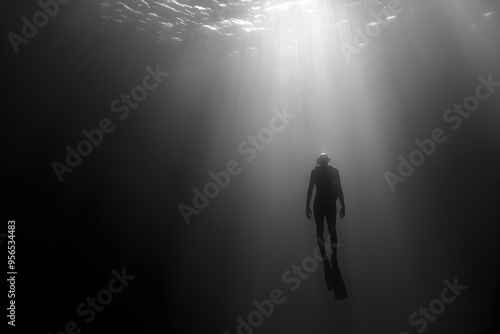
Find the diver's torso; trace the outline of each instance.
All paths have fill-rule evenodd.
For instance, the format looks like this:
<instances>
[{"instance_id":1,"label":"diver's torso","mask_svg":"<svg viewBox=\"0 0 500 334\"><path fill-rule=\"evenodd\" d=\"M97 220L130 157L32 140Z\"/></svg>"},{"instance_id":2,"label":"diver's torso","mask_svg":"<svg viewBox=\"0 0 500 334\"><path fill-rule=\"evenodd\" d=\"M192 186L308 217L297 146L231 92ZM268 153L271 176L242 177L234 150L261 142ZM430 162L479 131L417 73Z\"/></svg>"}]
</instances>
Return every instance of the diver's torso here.
<instances>
[{"instance_id":1,"label":"diver's torso","mask_svg":"<svg viewBox=\"0 0 500 334\"><path fill-rule=\"evenodd\" d=\"M331 204L338 198L336 186L336 171L334 167L330 166L317 166L313 171L313 176L316 187L315 203L323 202L327 202Z\"/></svg>"}]
</instances>

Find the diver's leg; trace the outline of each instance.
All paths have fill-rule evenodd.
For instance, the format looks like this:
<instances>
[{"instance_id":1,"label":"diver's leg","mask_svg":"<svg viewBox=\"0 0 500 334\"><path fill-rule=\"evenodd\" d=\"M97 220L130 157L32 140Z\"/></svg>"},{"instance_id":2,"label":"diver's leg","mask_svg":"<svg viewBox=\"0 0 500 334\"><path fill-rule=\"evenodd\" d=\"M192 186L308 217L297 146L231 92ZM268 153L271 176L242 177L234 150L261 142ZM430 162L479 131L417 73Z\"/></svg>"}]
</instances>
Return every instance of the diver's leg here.
<instances>
[{"instance_id":1,"label":"diver's leg","mask_svg":"<svg viewBox=\"0 0 500 334\"><path fill-rule=\"evenodd\" d=\"M336 205L334 202L332 206L331 204L326 211L325 214L327 222L328 229L330 236L330 245L332 253L332 267L336 262L337 264L337 244L336 221Z\"/></svg>"},{"instance_id":2,"label":"diver's leg","mask_svg":"<svg viewBox=\"0 0 500 334\"><path fill-rule=\"evenodd\" d=\"M318 245L323 259L327 259L325 247L324 234L324 225L325 213L322 207L315 202L313 208L314 212L314 216L316 224L316 229L317 235L316 233L317 241Z\"/></svg>"},{"instance_id":3,"label":"diver's leg","mask_svg":"<svg viewBox=\"0 0 500 334\"><path fill-rule=\"evenodd\" d=\"M330 241L332 253L331 265L332 271L333 280L332 284L336 299L342 299L347 298L347 293L340 270L338 265L337 256L337 244L336 221L336 205L334 204L329 207L326 213L327 224L330 235L331 240Z\"/></svg>"},{"instance_id":4,"label":"diver's leg","mask_svg":"<svg viewBox=\"0 0 500 334\"><path fill-rule=\"evenodd\" d=\"M334 279L331 267L330 266L328 257L326 253L326 250L324 236L324 224L325 212L323 207L316 202L313 207L317 233L317 241L323 261L325 278L328 290L330 291L334 290Z\"/></svg>"}]
</instances>

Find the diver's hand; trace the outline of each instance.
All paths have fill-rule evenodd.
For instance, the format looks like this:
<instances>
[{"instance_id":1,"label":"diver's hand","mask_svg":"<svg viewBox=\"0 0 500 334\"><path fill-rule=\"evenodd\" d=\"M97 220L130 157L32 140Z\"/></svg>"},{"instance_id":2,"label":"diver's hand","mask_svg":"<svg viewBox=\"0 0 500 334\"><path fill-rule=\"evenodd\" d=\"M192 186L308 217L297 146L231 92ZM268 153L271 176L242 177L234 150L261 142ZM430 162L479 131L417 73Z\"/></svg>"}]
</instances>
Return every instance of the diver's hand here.
<instances>
[{"instance_id":1,"label":"diver's hand","mask_svg":"<svg viewBox=\"0 0 500 334\"><path fill-rule=\"evenodd\" d=\"M341 208L340 212L340 216L342 219L345 215L345 206L344 206L342 207Z\"/></svg>"},{"instance_id":2,"label":"diver's hand","mask_svg":"<svg viewBox=\"0 0 500 334\"><path fill-rule=\"evenodd\" d=\"M312 211L311 211L310 207L306 207L306 215L308 219L310 219L312 215Z\"/></svg>"}]
</instances>

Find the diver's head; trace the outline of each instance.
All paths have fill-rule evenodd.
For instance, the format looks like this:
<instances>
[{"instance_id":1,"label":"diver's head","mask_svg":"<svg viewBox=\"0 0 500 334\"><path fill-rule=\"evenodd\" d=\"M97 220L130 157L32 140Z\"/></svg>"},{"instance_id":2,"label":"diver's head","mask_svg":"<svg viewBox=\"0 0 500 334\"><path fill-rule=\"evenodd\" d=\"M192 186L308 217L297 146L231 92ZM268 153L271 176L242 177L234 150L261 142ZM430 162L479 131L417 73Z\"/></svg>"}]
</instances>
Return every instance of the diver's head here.
<instances>
[{"instance_id":1,"label":"diver's head","mask_svg":"<svg viewBox=\"0 0 500 334\"><path fill-rule=\"evenodd\" d=\"M318 158L317 160L317 164L320 165L327 166L330 161L330 159L326 153L321 153Z\"/></svg>"}]
</instances>

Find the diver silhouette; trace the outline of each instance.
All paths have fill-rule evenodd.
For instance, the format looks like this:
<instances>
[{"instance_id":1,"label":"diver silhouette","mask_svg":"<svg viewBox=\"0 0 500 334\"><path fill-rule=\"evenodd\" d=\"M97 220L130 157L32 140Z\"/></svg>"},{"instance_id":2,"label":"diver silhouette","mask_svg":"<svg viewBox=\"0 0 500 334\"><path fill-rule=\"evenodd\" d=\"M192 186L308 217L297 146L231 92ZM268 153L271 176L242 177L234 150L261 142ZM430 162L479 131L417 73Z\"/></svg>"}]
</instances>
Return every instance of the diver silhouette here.
<instances>
[{"instance_id":1,"label":"diver silhouette","mask_svg":"<svg viewBox=\"0 0 500 334\"><path fill-rule=\"evenodd\" d=\"M316 186L316 191L313 208L317 231L317 241L323 260L325 271L325 276L329 292L333 289L336 299L343 299L347 297L347 294L337 261L337 236L336 231L337 199L339 199L341 204L340 215L342 219L345 215L345 209L344 196L340 180L339 170L329 165L330 159L325 153L321 153L317 160L316 166L311 172L309 184L307 192L306 215L309 220L312 213L310 207L313 187ZM331 260L331 268L326 253L324 237L324 221L325 217L330 235L330 245L332 253Z\"/></svg>"}]
</instances>

